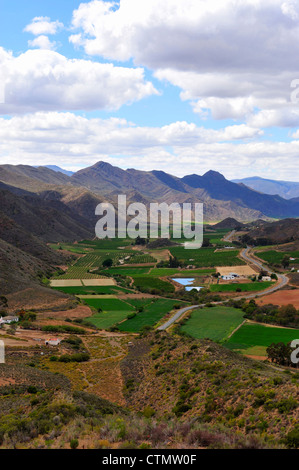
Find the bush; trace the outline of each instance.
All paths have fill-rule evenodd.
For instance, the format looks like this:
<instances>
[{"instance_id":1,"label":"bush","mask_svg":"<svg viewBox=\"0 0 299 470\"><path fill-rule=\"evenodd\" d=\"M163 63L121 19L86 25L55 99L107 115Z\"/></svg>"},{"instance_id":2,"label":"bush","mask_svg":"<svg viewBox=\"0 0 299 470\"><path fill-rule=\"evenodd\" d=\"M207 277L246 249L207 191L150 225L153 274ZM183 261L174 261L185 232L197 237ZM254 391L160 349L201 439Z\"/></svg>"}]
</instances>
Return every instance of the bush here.
<instances>
[{"instance_id":1,"label":"bush","mask_svg":"<svg viewBox=\"0 0 299 470\"><path fill-rule=\"evenodd\" d=\"M70 442L70 446L72 450L73 448L73 450L78 448L79 444L79 443L78 439L72 439Z\"/></svg>"},{"instance_id":2,"label":"bush","mask_svg":"<svg viewBox=\"0 0 299 470\"><path fill-rule=\"evenodd\" d=\"M150 418L155 415L155 410L149 406L148 406L144 409L143 414L145 418Z\"/></svg>"},{"instance_id":3,"label":"bush","mask_svg":"<svg viewBox=\"0 0 299 470\"><path fill-rule=\"evenodd\" d=\"M299 446L299 426L295 428L286 435L285 442L287 446L287 447L297 449Z\"/></svg>"},{"instance_id":4,"label":"bush","mask_svg":"<svg viewBox=\"0 0 299 470\"><path fill-rule=\"evenodd\" d=\"M76 353L78 354L68 355L66 354L59 357L58 360L60 362L66 362L64 363L71 362L76 362L80 363L81 362L85 362L89 361L90 357L91 356L87 353Z\"/></svg>"}]
</instances>

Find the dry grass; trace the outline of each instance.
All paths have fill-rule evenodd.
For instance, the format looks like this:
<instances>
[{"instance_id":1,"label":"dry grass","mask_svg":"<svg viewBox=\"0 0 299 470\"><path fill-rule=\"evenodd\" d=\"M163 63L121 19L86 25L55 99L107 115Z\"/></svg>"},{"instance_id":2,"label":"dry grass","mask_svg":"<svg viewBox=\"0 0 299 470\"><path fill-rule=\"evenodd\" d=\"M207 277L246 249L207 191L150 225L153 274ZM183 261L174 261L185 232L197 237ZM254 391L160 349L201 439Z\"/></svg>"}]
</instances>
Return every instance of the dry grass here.
<instances>
[{"instance_id":1,"label":"dry grass","mask_svg":"<svg viewBox=\"0 0 299 470\"><path fill-rule=\"evenodd\" d=\"M218 272L222 275L220 276L228 275L231 273L235 273L241 276L247 276L256 275L256 271L255 271L249 266L245 265L243 266L239 266L221 267L217 267L216 270Z\"/></svg>"}]
</instances>

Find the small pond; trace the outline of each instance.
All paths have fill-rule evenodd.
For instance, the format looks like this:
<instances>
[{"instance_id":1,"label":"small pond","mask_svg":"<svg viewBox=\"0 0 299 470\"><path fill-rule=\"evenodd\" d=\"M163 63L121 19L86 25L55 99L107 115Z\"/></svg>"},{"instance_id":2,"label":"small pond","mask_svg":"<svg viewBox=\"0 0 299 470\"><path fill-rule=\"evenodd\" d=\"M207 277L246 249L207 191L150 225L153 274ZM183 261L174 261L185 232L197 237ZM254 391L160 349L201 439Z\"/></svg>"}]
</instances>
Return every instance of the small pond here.
<instances>
[{"instance_id":1,"label":"small pond","mask_svg":"<svg viewBox=\"0 0 299 470\"><path fill-rule=\"evenodd\" d=\"M195 278L173 278L172 280L184 286L186 291L190 291L194 289L195 289L199 291L204 288L203 287L197 286L193 286L193 282L195 281Z\"/></svg>"}]
</instances>

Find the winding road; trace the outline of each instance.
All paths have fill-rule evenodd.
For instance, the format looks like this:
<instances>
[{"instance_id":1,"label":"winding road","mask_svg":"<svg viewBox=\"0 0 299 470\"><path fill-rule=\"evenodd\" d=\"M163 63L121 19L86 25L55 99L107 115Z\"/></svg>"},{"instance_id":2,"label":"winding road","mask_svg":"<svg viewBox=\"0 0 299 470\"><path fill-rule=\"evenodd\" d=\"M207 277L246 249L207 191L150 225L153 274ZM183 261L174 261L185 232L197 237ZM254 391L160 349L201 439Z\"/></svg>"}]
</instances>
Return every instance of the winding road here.
<instances>
[{"instance_id":1,"label":"winding road","mask_svg":"<svg viewBox=\"0 0 299 470\"><path fill-rule=\"evenodd\" d=\"M272 287L264 291L255 293L240 297L234 298L235 300L246 299L252 299L257 297L261 297L275 292L283 288L288 284L289 280L286 275L274 273L278 276L278 282ZM240 252L240 256L247 264L256 266L259 270L263 270L273 274L273 272L269 270L269 268L263 265L262 262L253 257L252 248L248 247ZM184 315L187 312L196 309L200 307L205 307L206 304L202 304L183 308L179 310L174 316L165 323L158 328L159 331L165 331ZM227 241L234 235L235 231L234 231L229 234L224 241ZM229 301L229 299L221 302L213 302L213 305L217 305L222 304Z\"/></svg>"}]
</instances>

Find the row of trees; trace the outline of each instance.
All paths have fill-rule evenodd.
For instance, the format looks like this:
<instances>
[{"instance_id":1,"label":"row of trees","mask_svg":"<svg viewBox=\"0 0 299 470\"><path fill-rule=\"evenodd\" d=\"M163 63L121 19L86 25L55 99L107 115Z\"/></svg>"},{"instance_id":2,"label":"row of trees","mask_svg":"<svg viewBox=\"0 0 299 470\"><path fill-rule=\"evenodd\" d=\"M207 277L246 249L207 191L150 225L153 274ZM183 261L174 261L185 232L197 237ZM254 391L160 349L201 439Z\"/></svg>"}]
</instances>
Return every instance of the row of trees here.
<instances>
[{"instance_id":1,"label":"row of trees","mask_svg":"<svg viewBox=\"0 0 299 470\"><path fill-rule=\"evenodd\" d=\"M284 306L279 307L271 304L260 306L256 304L255 300L251 300L248 304L244 304L243 309L245 313L245 318L259 322L264 323L290 327L295 328L299 327L299 311L291 304Z\"/></svg>"}]
</instances>

